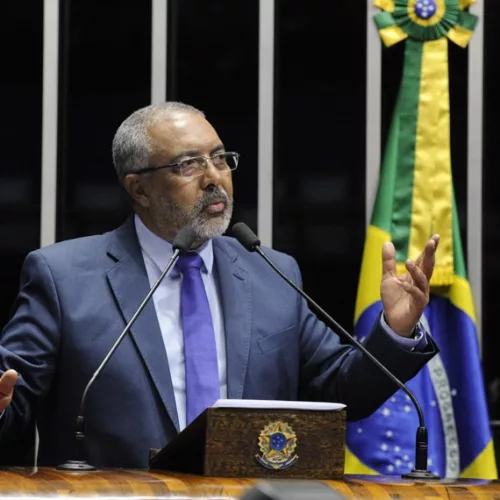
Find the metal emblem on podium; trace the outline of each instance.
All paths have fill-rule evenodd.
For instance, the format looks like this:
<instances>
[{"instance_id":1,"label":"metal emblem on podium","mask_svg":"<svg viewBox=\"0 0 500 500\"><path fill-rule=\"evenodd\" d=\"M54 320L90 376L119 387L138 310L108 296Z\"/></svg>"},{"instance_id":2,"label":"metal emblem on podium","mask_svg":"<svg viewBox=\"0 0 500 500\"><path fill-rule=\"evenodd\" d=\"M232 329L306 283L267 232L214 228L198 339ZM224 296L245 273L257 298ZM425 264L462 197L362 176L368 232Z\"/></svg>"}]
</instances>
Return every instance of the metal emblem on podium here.
<instances>
[{"instance_id":1,"label":"metal emblem on podium","mask_svg":"<svg viewBox=\"0 0 500 500\"><path fill-rule=\"evenodd\" d=\"M256 455L256 459L263 467L273 470L281 470L289 468L297 461L298 457L294 452L297 446L297 436L289 424L280 421L276 421L270 423L260 432L258 445L261 453Z\"/></svg>"}]
</instances>

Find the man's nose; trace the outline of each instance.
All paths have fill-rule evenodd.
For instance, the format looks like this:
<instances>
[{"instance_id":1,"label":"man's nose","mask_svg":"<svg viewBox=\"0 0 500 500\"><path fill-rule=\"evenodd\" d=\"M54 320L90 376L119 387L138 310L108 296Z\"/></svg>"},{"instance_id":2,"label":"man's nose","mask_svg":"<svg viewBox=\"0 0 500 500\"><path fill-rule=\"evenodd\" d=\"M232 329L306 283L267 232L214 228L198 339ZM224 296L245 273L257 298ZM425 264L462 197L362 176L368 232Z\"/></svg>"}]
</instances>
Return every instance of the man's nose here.
<instances>
[{"instance_id":1,"label":"man's nose","mask_svg":"<svg viewBox=\"0 0 500 500\"><path fill-rule=\"evenodd\" d=\"M221 183L221 173L214 164L211 159L205 159L205 167L204 172L202 176L202 187L206 187L211 184L218 185Z\"/></svg>"}]
</instances>

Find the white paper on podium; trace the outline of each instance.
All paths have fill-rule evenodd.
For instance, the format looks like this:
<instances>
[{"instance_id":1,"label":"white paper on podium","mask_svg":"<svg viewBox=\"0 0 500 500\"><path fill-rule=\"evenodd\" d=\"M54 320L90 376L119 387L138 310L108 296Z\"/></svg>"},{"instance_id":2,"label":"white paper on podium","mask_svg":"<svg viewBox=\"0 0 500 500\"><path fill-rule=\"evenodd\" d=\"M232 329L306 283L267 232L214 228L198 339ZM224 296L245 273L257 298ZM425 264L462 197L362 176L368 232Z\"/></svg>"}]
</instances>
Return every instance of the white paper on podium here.
<instances>
[{"instance_id":1,"label":"white paper on podium","mask_svg":"<svg viewBox=\"0 0 500 500\"><path fill-rule=\"evenodd\" d=\"M337 411L346 408L346 405L339 403L308 402L300 401L287 401L265 400L235 399L219 399L214 403L213 408L231 408L274 409L303 410L326 411Z\"/></svg>"}]
</instances>

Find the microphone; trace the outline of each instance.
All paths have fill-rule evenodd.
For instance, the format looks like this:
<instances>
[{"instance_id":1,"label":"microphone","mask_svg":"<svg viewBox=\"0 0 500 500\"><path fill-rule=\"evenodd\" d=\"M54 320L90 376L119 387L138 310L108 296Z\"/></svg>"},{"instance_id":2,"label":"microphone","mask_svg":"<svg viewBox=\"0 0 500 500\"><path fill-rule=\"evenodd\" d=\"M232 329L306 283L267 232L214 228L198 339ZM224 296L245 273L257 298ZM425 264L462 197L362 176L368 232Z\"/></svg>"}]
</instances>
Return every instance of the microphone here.
<instances>
[{"instance_id":1,"label":"microphone","mask_svg":"<svg viewBox=\"0 0 500 500\"><path fill-rule=\"evenodd\" d=\"M196 240L197 236L195 232L192 228L186 227L181 229L175 238L172 244L174 252L168 264L145 298L136 311L95 372L86 386L80 402L80 409L76 421L74 450L73 451L73 459L68 460L63 464L57 466L57 470L74 471L94 471L98 469L94 466L87 463L83 458L84 454L83 443L85 435L84 422L84 408L87 395L90 388L98 376L106 365L145 307L164 278L175 264L181 254L188 251Z\"/></svg>"},{"instance_id":2,"label":"microphone","mask_svg":"<svg viewBox=\"0 0 500 500\"><path fill-rule=\"evenodd\" d=\"M427 469L428 449L428 436L423 413L421 408L416 398L406 385L401 381L390 371L359 342L330 316L312 299L299 287L282 272L277 267L262 250L260 241L256 234L244 223L236 223L232 229L232 233L242 246L251 252L257 252L270 266L274 271L305 299L313 311L333 330L340 334L352 344L354 345L388 377L400 388L402 389L412 402L418 414L419 424L416 435L415 467L413 471L402 475L403 478L417 480L436 480L441 478Z\"/></svg>"}]
</instances>

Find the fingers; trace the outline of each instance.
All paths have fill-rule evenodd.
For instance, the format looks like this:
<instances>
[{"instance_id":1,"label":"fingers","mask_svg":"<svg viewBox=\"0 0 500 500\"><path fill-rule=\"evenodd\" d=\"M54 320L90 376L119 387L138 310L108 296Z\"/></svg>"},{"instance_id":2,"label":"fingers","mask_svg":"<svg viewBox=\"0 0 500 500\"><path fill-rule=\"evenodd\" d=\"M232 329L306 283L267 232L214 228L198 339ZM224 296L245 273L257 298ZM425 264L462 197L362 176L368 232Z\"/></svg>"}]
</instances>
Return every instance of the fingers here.
<instances>
[{"instance_id":1,"label":"fingers","mask_svg":"<svg viewBox=\"0 0 500 500\"><path fill-rule=\"evenodd\" d=\"M14 391L14 388L16 384L18 379L18 373L14 370L7 370L0 379L0 396L11 397Z\"/></svg>"},{"instance_id":2,"label":"fingers","mask_svg":"<svg viewBox=\"0 0 500 500\"><path fill-rule=\"evenodd\" d=\"M417 287L426 297L429 290L429 280L423 270L412 261L407 259L405 266L409 273L413 281L413 285ZM406 282L407 284L412 285L412 283Z\"/></svg>"},{"instance_id":3,"label":"fingers","mask_svg":"<svg viewBox=\"0 0 500 500\"><path fill-rule=\"evenodd\" d=\"M437 250L440 240L440 235L438 234L434 234L431 238L432 242L433 240L435 244L435 250Z\"/></svg>"},{"instance_id":4,"label":"fingers","mask_svg":"<svg viewBox=\"0 0 500 500\"><path fill-rule=\"evenodd\" d=\"M405 281L400 282L401 286L407 293L411 295L418 309L424 309L427 304L427 295L415 285Z\"/></svg>"},{"instance_id":5,"label":"fingers","mask_svg":"<svg viewBox=\"0 0 500 500\"><path fill-rule=\"evenodd\" d=\"M431 279L434 270L435 262L435 256L436 252L439 242L440 237L436 234L437 235L432 236L427 243L425 248L421 255L422 258L420 263L416 265L422 270L428 281Z\"/></svg>"},{"instance_id":6,"label":"fingers","mask_svg":"<svg viewBox=\"0 0 500 500\"><path fill-rule=\"evenodd\" d=\"M420 254L416 260L415 264L422 269L428 280L430 280L434 269L435 261L435 254L440 241L440 237L438 234L434 234L428 241L424 249Z\"/></svg>"},{"instance_id":7,"label":"fingers","mask_svg":"<svg viewBox=\"0 0 500 500\"><path fill-rule=\"evenodd\" d=\"M425 247L423 252L419 256L415 262L407 261L406 267L409 272L407 279L408 284L412 280L418 288L426 294L428 293L429 282L433 274L435 262L435 255L440 239L440 235L436 234L430 238ZM393 244L389 242L384 244L382 252L383 266L383 279L396 275L396 252ZM410 262L410 268L408 266Z\"/></svg>"},{"instance_id":8,"label":"fingers","mask_svg":"<svg viewBox=\"0 0 500 500\"><path fill-rule=\"evenodd\" d=\"M396 276L396 252L394 246L391 241L384 244L382 251L383 280L391 276Z\"/></svg>"}]
</instances>

